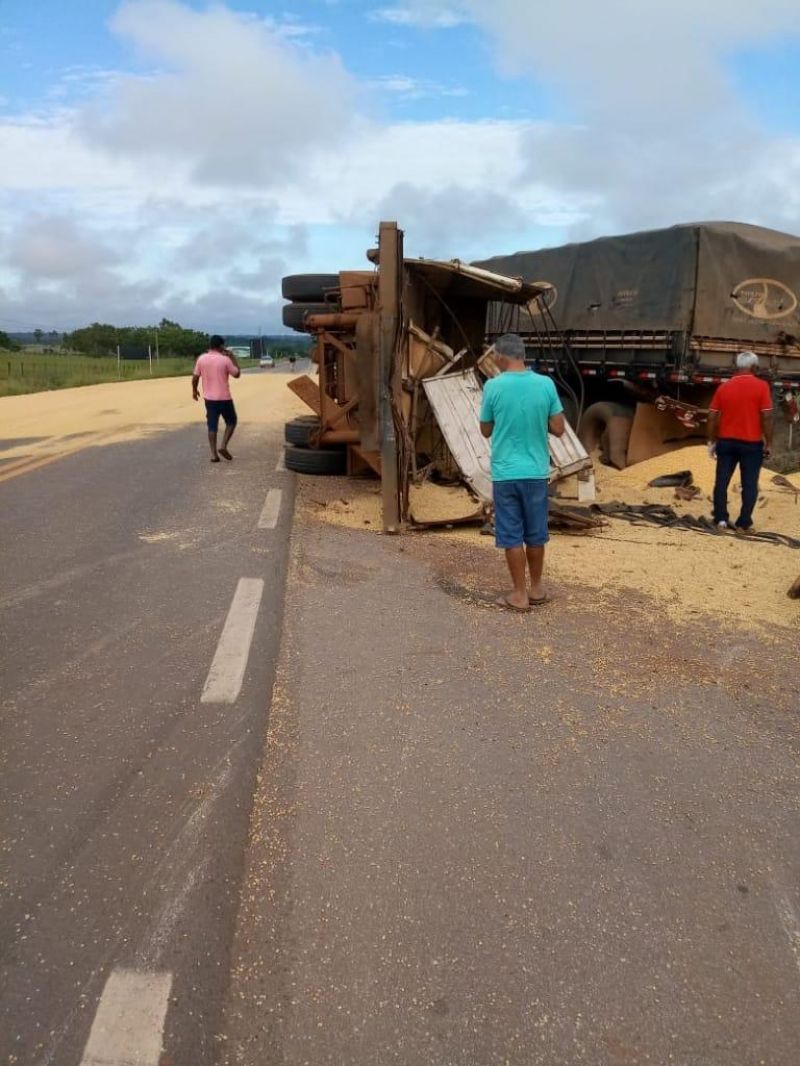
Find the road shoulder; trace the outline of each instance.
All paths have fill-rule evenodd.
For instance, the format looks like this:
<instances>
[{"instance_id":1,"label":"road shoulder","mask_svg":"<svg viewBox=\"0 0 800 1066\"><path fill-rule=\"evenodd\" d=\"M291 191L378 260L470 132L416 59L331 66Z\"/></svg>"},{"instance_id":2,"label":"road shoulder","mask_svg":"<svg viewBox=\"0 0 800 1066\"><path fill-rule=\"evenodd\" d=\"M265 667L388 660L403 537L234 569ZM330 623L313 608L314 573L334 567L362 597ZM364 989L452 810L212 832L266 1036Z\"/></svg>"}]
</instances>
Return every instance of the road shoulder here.
<instances>
[{"instance_id":1,"label":"road shoulder","mask_svg":"<svg viewBox=\"0 0 800 1066\"><path fill-rule=\"evenodd\" d=\"M707 626L677 627L653 612L653 603L560 587L551 610L518 618L482 605L469 566L482 567L487 584L503 575L480 555L461 558L437 538L396 540L334 529L299 516L293 534L284 631L265 753L258 781L222 1045L225 1066L343 1062L607 1064L653 1060L724 1066L751 1058L789 1065L800 1037L800 991L789 917L800 912L797 883L798 752L782 675L792 656L775 647L768 662L752 635L737 642Z\"/></svg>"}]
</instances>

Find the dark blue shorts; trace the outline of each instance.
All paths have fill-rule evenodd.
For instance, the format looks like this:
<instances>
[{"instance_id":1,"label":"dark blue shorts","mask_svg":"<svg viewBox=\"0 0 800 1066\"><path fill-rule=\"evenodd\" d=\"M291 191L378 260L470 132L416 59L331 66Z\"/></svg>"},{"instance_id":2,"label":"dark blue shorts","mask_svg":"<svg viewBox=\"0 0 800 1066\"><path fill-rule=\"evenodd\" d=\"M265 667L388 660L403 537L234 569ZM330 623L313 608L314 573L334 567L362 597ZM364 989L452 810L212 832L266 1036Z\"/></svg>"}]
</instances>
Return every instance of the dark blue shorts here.
<instances>
[{"instance_id":1,"label":"dark blue shorts","mask_svg":"<svg viewBox=\"0 0 800 1066\"><path fill-rule=\"evenodd\" d=\"M545 545L549 541L548 522L549 497L548 493L549 483L547 479L522 479L493 482L493 494L495 510L496 547L506 549L522 546L537 547Z\"/></svg>"},{"instance_id":2,"label":"dark blue shorts","mask_svg":"<svg viewBox=\"0 0 800 1066\"><path fill-rule=\"evenodd\" d=\"M227 426L236 425L238 420L233 400L205 400L207 427L210 432L216 433L218 429L220 417L222 417Z\"/></svg>"}]
</instances>

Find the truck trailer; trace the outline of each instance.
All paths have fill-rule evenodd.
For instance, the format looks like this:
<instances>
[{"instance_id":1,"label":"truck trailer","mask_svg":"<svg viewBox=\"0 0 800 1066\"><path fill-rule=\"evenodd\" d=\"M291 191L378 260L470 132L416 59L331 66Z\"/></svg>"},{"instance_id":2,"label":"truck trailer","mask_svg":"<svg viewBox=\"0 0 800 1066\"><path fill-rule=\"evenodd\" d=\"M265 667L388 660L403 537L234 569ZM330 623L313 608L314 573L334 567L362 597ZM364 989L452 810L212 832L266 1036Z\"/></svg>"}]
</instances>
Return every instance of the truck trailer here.
<instances>
[{"instance_id":1,"label":"truck trailer","mask_svg":"<svg viewBox=\"0 0 800 1066\"><path fill-rule=\"evenodd\" d=\"M497 305L489 309L487 340L509 331L523 335L531 366L555 377L590 448L605 431L606 449L614 466L648 457L676 436L701 435L705 411L716 386L735 373L735 355L744 349L755 351L761 359L760 373L773 385L785 428L776 438L785 453L791 449L800 383L800 237L734 221L690 224L493 257L475 265L535 284L546 291L523 309Z\"/></svg>"}]
</instances>

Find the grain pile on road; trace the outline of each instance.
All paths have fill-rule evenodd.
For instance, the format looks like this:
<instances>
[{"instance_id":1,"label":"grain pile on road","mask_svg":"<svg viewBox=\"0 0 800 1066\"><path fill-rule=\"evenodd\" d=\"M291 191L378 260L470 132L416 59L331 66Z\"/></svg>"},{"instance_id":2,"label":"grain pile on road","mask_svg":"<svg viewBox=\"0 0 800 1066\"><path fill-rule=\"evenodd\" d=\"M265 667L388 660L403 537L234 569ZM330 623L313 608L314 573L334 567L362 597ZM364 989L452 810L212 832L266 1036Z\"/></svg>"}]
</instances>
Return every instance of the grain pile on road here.
<instances>
[{"instance_id":1,"label":"grain pile on road","mask_svg":"<svg viewBox=\"0 0 800 1066\"><path fill-rule=\"evenodd\" d=\"M787 598L786 590L800 569L800 552L789 548L739 540L734 534L711 536L688 531L634 526L612 519L606 527L588 536L554 535L548 550L548 575L555 584L567 588L571 597L579 596L581 586L616 594L620 589L653 600L654 608L679 621L687 622L709 616L730 627L754 629L779 638L781 627L796 627L800 618L798 603ZM709 495L713 485L714 465L705 448L692 446L620 471L598 466L598 502L655 503L671 505L681 514L710 515ZM377 481L336 481L335 488L319 481L302 485L301 498L312 515L326 522L355 529L381 530L381 492ZM756 512L757 527L800 537L800 505L792 492L772 485L769 470L762 475L760 504ZM674 500L674 489L651 489L646 486L654 477L690 468L703 495L689 502ZM413 535L445 538L468 551L479 549L494 551L493 538L480 535L478 527L463 527ZM731 508L736 506L736 478L730 492ZM800 489L800 477L794 475L789 480ZM440 487L430 486L428 493L444 492Z\"/></svg>"},{"instance_id":2,"label":"grain pile on road","mask_svg":"<svg viewBox=\"0 0 800 1066\"><path fill-rule=\"evenodd\" d=\"M369 528L379 532L382 528L381 485L375 481L347 482L337 479L334 487L332 479L321 480L317 483L301 481L302 497L306 511L329 524L354 529ZM331 498L330 489L336 494Z\"/></svg>"},{"instance_id":3,"label":"grain pile on road","mask_svg":"<svg viewBox=\"0 0 800 1066\"><path fill-rule=\"evenodd\" d=\"M471 517L482 510L480 503L462 486L442 486L427 481L420 485L411 487L409 495L410 514L415 522L420 524L459 520Z\"/></svg>"},{"instance_id":4,"label":"grain pile on road","mask_svg":"<svg viewBox=\"0 0 800 1066\"><path fill-rule=\"evenodd\" d=\"M0 478L9 474L21 463L28 464L77 451L87 447L139 438L183 425L195 424L201 429L204 416L203 404L192 402L189 376L183 377L121 382L0 398L3 449L0 453ZM282 426L285 421L305 411L305 407L286 386L289 376L278 372L265 372L260 374L247 373L233 383L232 390L242 424L252 423Z\"/></svg>"},{"instance_id":5,"label":"grain pile on road","mask_svg":"<svg viewBox=\"0 0 800 1066\"><path fill-rule=\"evenodd\" d=\"M313 513L327 523L352 528L368 527L378 530L382 529L382 509L380 485L374 481L360 482L348 481L344 492L331 499L325 498L328 494L321 492L321 485L310 494L309 499ZM474 516L482 510L481 504L464 487L456 485L439 485L429 482L410 488L410 511L414 521L419 524L445 522L455 522Z\"/></svg>"},{"instance_id":6,"label":"grain pile on road","mask_svg":"<svg viewBox=\"0 0 800 1066\"><path fill-rule=\"evenodd\" d=\"M632 504L656 504L670 506L679 514L710 515L716 463L708 454L707 448L701 445L689 447L639 463L622 471L602 466L597 468L598 502L605 503L616 501ZM761 474L759 498L753 518L757 530L787 534L794 537L800 537L800 503L796 494L771 482L772 475L766 468ZM649 488L648 483L658 477L684 470L692 471L693 483L701 490L701 495L690 501L675 499L675 488ZM732 515L735 518L741 490L738 474L733 478L729 492L729 503ZM800 493L800 475L789 475L787 479Z\"/></svg>"}]
</instances>

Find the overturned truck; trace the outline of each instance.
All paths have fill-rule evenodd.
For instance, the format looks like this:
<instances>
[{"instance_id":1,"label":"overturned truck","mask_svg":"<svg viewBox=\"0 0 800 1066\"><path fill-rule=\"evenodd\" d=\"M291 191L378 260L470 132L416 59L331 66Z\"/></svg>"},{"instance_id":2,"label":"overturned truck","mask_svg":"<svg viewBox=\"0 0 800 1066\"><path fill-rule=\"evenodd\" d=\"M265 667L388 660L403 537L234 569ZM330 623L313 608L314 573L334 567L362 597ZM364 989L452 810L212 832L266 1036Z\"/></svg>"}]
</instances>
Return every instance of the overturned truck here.
<instances>
[{"instance_id":1,"label":"overturned truck","mask_svg":"<svg viewBox=\"0 0 800 1066\"><path fill-rule=\"evenodd\" d=\"M306 376L290 385L314 413L287 429L287 439L307 448L292 457L295 468L315 472L377 472L383 480L385 529L395 529L414 517L410 489L426 477L464 479L480 503L490 500L489 450L476 424L482 380L494 372L490 346L500 333L518 332L524 339L530 365L556 380L571 427L563 444L551 439L552 476L565 494L582 501L594 495L590 453L599 447L602 460L621 468L702 437L712 391L734 372L736 354L745 347L756 351L785 416L774 449L791 468L800 384L800 238L737 223L694 224L489 259L475 264L404 259L402 233L395 223L381 223L379 245L368 254L373 270L284 278L284 325L313 334L317 380Z\"/></svg>"},{"instance_id":2,"label":"overturned truck","mask_svg":"<svg viewBox=\"0 0 800 1066\"><path fill-rule=\"evenodd\" d=\"M283 294L290 302L284 309L284 324L312 333L317 377L303 376L288 384L313 413L287 425L287 467L308 472L377 473L382 479L384 530L396 533L406 522L420 522L412 507L412 488L430 478L444 483L463 480L470 488L474 505L459 513L440 515L439 522L477 519L491 502L490 446L480 433L478 415L483 380L497 372L485 340L489 307L529 308L546 294L546 288L455 261L448 262L403 258L403 235L394 222L381 223L378 247L368 253L375 269L324 276L292 276L284 279ZM551 477L567 498L582 499L593 497L592 461L570 426L563 438L550 438Z\"/></svg>"}]
</instances>

